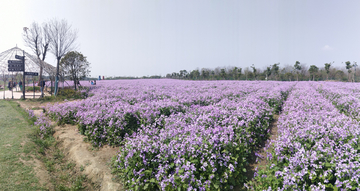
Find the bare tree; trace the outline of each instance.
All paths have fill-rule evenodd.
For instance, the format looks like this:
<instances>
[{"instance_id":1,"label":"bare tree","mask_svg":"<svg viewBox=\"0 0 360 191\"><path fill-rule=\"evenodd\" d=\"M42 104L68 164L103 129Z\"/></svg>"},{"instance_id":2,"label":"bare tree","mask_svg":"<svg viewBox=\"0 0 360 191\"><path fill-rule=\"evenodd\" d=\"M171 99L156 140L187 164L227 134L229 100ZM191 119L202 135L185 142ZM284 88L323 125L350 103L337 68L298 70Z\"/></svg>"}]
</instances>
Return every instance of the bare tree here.
<instances>
[{"instance_id":1,"label":"bare tree","mask_svg":"<svg viewBox=\"0 0 360 191\"><path fill-rule=\"evenodd\" d=\"M49 25L45 22L41 27L38 23L34 22L33 22L29 28L28 27L24 27L23 40L24 38L25 44L25 45L31 49L36 56L37 56L40 67L39 81L41 82L43 73L44 61L46 57L46 55L49 49L50 39L51 41L49 34ZM43 91L42 93L41 97L42 95L43 97ZM40 56L42 57L40 60Z\"/></svg>"},{"instance_id":2,"label":"bare tree","mask_svg":"<svg viewBox=\"0 0 360 191\"><path fill-rule=\"evenodd\" d=\"M68 24L66 20L64 20L64 19L60 21L56 19L52 19L49 23L49 33L51 41L50 42L50 49L52 54L56 57L57 61L57 67L55 85L55 90L54 94L56 95L57 94L59 75L59 64L61 59L66 53L75 49L76 49L76 46L75 41L77 38L77 31L71 29L71 25Z\"/></svg>"}]
</instances>

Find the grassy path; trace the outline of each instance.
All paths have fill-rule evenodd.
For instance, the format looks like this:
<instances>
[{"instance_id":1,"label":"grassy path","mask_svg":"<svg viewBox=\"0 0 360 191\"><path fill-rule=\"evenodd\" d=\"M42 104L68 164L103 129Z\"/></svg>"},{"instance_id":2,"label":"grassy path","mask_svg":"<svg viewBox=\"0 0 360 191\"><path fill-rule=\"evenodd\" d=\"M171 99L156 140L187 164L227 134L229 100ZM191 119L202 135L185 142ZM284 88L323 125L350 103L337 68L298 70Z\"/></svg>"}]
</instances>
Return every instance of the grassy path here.
<instances>
[{"instance_id":1,"label":"grassy path","mask_svg":"<svg viewBox=\"0 0 360 191\"><path fill-rule=\"evenodd\" d=\"M33 167L28 165L24 165L20 158L25 161L31 160L30 154L35 150L34 145L29 141L26 142L27 136L31 131L30 125L24 117L25 113L21 108L17 106L17 103L1 100L0 101L0 190L4 191L11 190L42 190L41 186L34 173Z\"/></svg>"}]
</instances>

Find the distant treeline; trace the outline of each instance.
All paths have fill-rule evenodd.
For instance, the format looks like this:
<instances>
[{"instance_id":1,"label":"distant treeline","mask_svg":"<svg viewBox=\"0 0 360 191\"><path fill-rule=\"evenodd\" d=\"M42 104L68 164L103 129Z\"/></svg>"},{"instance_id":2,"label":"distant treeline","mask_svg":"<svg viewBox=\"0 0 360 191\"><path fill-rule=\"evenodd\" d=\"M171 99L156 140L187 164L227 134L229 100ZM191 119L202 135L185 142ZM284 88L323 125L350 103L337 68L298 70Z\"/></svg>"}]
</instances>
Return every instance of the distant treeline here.
<instances>
[{"instance_id":1,"label":"distant treeline","mask_svg":"<svg viewBox=\"0 0 360 191\"><path fill-rule=\"evenodd\" d=\"M359 71L356 71L356 62L352 63L348 61L344 63L344 67L339 68L335 67L331 67L333 63L325 63L323 67L318 67L314 65L307 66L306 64L302 64L298 61L296 61L294 66L286 65L283 67L281 67L279 62L262 69L257 68L253 65L250 67L240 68L242 67L218 67L214 69L205 68L197 69L191 71L183 70L166 75L166 78L178 79L197 80L265 80L288 81L310 81L308 80L317 81L333 80L336 81L354 81L355 78L357 82L360 81Z\"/></svg>"}]
</instances>

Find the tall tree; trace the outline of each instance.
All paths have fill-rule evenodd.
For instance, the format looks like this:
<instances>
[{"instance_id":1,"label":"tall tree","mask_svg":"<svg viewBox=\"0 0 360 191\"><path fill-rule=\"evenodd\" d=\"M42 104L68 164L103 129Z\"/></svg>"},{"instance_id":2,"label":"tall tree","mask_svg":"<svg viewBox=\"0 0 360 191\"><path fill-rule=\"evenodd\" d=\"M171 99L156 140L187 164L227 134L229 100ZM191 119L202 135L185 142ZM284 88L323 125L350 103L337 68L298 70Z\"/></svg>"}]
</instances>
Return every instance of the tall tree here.
<instances>
[{"instance_id":1,"label":"tall tree","mask_svg":"<svg viewBox=\"0 0 360 191\"><path fill-rule=\"evenodd\" d=\"M186 70L180 70L180 72L179 73L181 78L182 78L186 77L188 73L187 72Z\"/></svg>"},{"instance_id":2,"label":"tall tree","mask_svg":"<svg viewBox=\"0 0 360 191\"><path fill-rule=\"evenodd\" d=\"M202 68L201 71L201 75L203 80L207 80L209 77L210 72L209 71L208 69Z\"/></svg>"},{"instance_id":3,"label":"tall tree","mask_svg":"<svg viewBox=\"0 0 360 191\"><path fill-rule=\"evenodd\" d=\"M273 74L275 75L276 81L279 74L279 67L280 63L276 63L272 65L272 69L271 69Z\"/></svg>"},{"instance_id":4,"label":"tall tree","mask_svg":"<svg viewBox=\"0 0 360 191\"><path fill-rule=\"evenodd\" d=\"M224 68L222 68L220 73L220 77L221 76L224 81L226 77L226 72Z\"/></svg>"},{"instance_id":5,"label":"tall tree","mask_svg":"<svg viewBox=\"0 0 360 191\"><path fill-rule=\"evenodd\" d=\"M271 64L270 67L267 67L265 72L266 76L266 80L268 80L269 76L270 78L271 72Z\"/></svg>"},{"instance_id":6,"label":"tall tree","mask_svg":"<svg viewBox=\"0 0 360 191\"><path fill-rule=\"evenodd\" d=\"M251 67L253 70L253 72L255 80L257 80L257 70L254 65L254 63Z\"/></svg>"},{"instance_id":7,"label":"tall tree","mask_svg":"<svg viewBox=\"0 0 360 191\"><path fill-rule=\"evenodd\" d=\"M288 78L290 82L293 74L290 72L286 72L284 75L286 81Z\"/></svg>"},{"instance_id":8,"label":"tall tree","mask_svg":"<svg viewBox=\"0 0 360 191\"><path fill-rule=\"evenodd\" d=\"M56 19L52 19L49 23L49 33L51 41L50 42L50 50L56 58L57 59L57 63L55 89L55 95L56 95L58 91L59 69L59 64L61 59L66 53L75 49L76 47L75 42L78 36L77 35L77 31L72 29L71 30L71 25L68 24L66 20L64 20L64 19L60 21Z\"/></svg>"},{"instance_id":9,"label":"tall tree","mask_svg":"<svg viewBox=\"0 0 360 191\"><path fill-rule=\"evenodd\" d=\"M238 73L237 75L238 71L238 68L236 67L235 66L232 70L232 74L233 80L237 80L237 79Z\"/></svg>"},{"instance_id":10,"label":"tall tree","mask_svg":"<svg viewBox=\"0 0 360 191\"><path fill-rule=\"evenodd\" d=\"M179 75L179 73L173 72L171 76L172 76L173 79L176 79Z\"/></svg>"},{"instance_id":11,"label":"tall tree","mask_svg":"<svg viewBox=\"0 0 360 191\"><path fill-rule=\"evenodd\" d=\"M197 69L192 71L191 71L189 75L190 78L194 80L197 80L199 78L200 74L199 70Z\"/></svg>"},{"instance_id":12,"label":"tall tree","mask_svg":"<svg viewBox=\"0 0 360 191\"><path fill-rule=\"evenodd\" d=\"M76 91L78 83L78 82L86 77L90 72L90 63L89 63L84 55L80 53L75 51L71 51L66 54L61 60L60 65L66 76L70 78L70 79L74 81L74 85Z\"/></svg>"},{"instance_id":13,"label":"tall tree","mask_svg":"<svg viewBox=\"0 0 360 191\"><path fill-rule=\"evenodd\" d=\"M39 82L43 81L42 77L43 73L44 61L46 57L47 53L49 49L50 39L51 41L49 34L49 27L48 23L44 23L41 27L38 23L34 22L29 26L31 27L24 27L23 38L25 42L25 45L31 49L36 56L38 60L40 68L39 75ZM41 96L43 97L43 91Z\"/></svg>"},{"instance_id":14,"label":"tall tree","mask_svg":"<svg viewBox=\"0 0 360 191\"><path fill-rule=\"evenodd\" d=\"M313 76L313 80L314 82L314 77L315 75L318 71L318 67L314 65L311 65L309 69L310 76L311 75Z\"/></svg>"},{"instance_id":15,"label":"tall tree","mask_svg":"<svg viewBox=\"0 0 360 191\"><path fill-rule=\"evenodd\" d=\"M214 80L215 78L215 71L213 70L211 70L211 79Z\"/></svg>"},{"instance_id":16,"label":"tall tree","mask_svg":"<svg viewBox=\"0 0 360 191\"><path fill-rule=\"evenodd\" d=\"M348 79L350 82L350 75L352 66L350 61L346 61L348 62L345 62L346 66L346 68L348 71Z\"/></svg>"},{"instance_id":17,"label":"tall tree","mask_svg":"<svg viewBox=\"0 0 360 191\"><path fill-rule=\"evenodd\" d=\"M325 63L325 68L327 75L327 79L328 81L328 77L330 72L330 68L332 64L333 63Z\"/></svg>"},{"instance_id":18,"label":"tall tree","mask_svg":"<svg viewBox=\"0 0 360 191\"><path fill-rule=\"evenodd\" d=\"M297 76L297 82L298 80L299 73L301 69L300 62L298 61L297 60L294 66L295 70L296 68Z\"/></svg>"},{"instance_id":19,"label":"tall tree","mask_svg":"<svg viewBox=\"0 0 360 191\"><path fill-rule=\"evenodd\" d=\"M237 74L238 76L239 81L242 74L242 68L238 68Z\"/></svg>"}]
</instances>

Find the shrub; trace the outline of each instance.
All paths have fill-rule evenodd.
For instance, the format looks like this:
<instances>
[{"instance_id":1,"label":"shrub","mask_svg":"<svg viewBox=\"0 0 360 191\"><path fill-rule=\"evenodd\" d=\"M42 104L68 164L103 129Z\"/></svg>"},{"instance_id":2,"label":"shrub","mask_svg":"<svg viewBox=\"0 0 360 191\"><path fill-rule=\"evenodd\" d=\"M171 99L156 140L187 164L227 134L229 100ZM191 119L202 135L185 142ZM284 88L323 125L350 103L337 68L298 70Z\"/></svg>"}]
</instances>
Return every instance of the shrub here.
<instances>
[{"instance_id":1,"label":"shrub","mask_svg":"<svg viewBox=\"0 0 360 191\"><path fill-rule=\"evenodd\" d=\"M40 91L40 87L38 86L33 86L35 87L31 86L26 86L25 90L28 91L34 91L35 88L35 91Z\"/></svg>"}]
</instances>

